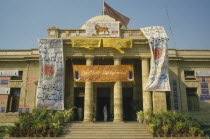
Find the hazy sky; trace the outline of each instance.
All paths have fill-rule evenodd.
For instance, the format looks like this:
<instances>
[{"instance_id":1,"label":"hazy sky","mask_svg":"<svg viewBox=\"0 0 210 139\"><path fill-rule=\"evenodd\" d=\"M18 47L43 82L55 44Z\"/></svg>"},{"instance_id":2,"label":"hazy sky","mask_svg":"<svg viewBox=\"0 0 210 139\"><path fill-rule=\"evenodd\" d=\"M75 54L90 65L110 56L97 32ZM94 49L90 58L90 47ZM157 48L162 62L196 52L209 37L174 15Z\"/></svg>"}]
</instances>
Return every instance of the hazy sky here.
<instances>
[{"instance_id":1,"label":"hazy sky","mask_svg":"<svg viewBox=\"0 0 210 139\"><path fill-rule=\"evenodd\" d=\"M55 26L61 29L80 29L83 24L89 19L95 16L101 15L102 12L103 0L0 0L0 49L26 49L37 48L37 38L47 38L47 27ZM210 0L105 0L111 7L130 18L130 22L128 26L129 29L136 29L153 26L163 26L170 38L169 48L186 49L210 49Z\"/></svg>"}]
</instances>

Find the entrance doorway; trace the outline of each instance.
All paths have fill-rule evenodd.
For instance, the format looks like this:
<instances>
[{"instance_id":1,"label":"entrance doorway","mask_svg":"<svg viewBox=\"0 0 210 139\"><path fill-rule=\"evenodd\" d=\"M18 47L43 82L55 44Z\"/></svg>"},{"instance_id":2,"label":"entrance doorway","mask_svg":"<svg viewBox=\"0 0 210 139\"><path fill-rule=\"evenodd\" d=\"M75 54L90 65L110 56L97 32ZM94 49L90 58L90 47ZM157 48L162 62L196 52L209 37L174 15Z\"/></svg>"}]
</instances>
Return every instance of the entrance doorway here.
<instances>
[{"instance_id":1,"label":"entrance doorway","mask_svg":"<svg viewBox=\"0 0 210 139\"><path fill-rule=\"evenodd\" d=\"M75 108L76 106L77 110L76 108L74 112L75 114L74 120L77 120L82 121L84 117L83 118L84 112L84 88L82 88L76 87L78 88L74 88L75 103ZM82 118L79 118L79 110L77 109L81 108L82 108Z\"/></svg>"},{"instance_id":2,"label":"entrance doorway","mask_svg":"<svg viewBox=\"0 0 210 139\"><path fill-rule=\"evenodd\" d=\"M122 89L123 99L123 116L125 121L130 121L135 120L135 113L133 109L133 88L124 88Z\"/></svg>"},{"instance_id":3,"label":"entrance doorway","mask_svg":"<svg viewBox=\"0 0 210 139\"><path fill-rule=\"evenodd\" d=\"M103 109L106 104L107 107L107 113L108 117L107 120L111 119L110 118L110 90L112 89L108 88L104 88L105 87L101 88L97 88L97 105L96 116L96 120L98 121L102 121L104 120Z\"/></svg>"}]
</instances>

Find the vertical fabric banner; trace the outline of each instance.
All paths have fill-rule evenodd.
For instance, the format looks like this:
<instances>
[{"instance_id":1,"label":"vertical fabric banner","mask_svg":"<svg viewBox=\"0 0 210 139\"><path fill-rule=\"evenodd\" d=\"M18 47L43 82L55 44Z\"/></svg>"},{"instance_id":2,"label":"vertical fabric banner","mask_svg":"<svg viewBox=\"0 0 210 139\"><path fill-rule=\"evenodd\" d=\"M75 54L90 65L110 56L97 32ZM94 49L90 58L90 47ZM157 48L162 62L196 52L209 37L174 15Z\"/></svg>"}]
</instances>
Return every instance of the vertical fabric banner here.
<instances>
[{"instance_id":1,"label":"vertical fabric banner","mask_svg":"<svg viewBox=\"0 0 210 139\"><path fill-rule=\"evenodd\" d=\"M37 88L36 101L36 108L39 109L61 110L64 110L64 70L63 49L63 43L62 39L39 39L38 42L40 65L40 77Z\"/></svg>"},{"instance_id":2,"label":"vertical fabric banner","mask_svg":"<svg viewBox=\"0 0 210 139\"><path fill-rule=\"evenodd\" d=\"M145 90L148 91L170 91L169 77L168 74L168 46L167 48L168 40L169 40L163 27L159 26L155 26L153 27L148 27L140 29L148 40L151 52L151 65L150 72L147 84Z\"/></svg>"}]
</instances>

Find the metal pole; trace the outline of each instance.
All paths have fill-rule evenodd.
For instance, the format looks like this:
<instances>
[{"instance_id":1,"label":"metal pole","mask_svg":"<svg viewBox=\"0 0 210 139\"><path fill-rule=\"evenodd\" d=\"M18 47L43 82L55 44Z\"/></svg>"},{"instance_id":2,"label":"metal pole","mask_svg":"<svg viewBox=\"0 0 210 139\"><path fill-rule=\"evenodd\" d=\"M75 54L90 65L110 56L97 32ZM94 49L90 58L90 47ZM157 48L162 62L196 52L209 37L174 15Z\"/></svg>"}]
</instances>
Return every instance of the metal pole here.
<instances>
[{"instance_id":1,"label":"metal pole","mask_svg":"<svg viewBox=\"0 0 210 139\"><path fill-rule=\"evenodd\" d=\"M104 15L104 0L103 1L103 17Z\"/></svg>"}]
</instances>

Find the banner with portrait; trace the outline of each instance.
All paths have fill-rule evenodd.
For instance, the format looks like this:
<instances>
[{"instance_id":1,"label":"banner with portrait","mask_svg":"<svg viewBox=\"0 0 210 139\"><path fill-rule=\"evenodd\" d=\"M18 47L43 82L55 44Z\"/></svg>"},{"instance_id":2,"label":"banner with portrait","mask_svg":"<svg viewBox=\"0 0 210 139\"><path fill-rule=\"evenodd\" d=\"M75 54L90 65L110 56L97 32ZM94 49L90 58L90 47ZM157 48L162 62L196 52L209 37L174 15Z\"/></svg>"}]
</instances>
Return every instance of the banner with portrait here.
<instances>
[{"instance_id":1,"label":"banner with portrait","mask_svg":"<svg viewBox=\"0 0 210 139\"><path fill-rule=\"evenodd\" d=\"M75 82L114 82L118 81L125 82L133 82L134 80L134 72L133 65L73 65L74 79Z\"/></svg>"},{"instance_id":2,"label":"banner with portrait","mask_svg":"<svg viewBox=\"0 0 210 139\"><path fill-rule=\"evenodd\" d=\"M150 72L147 84L145 90L148 91L170 91L169 77L168 70L168 42L169 38L167 36L165 31L163 27L159 26L155 26L153 27L148 27L140 29L148 40L151 52L151 63Z\"/></svg>"},{"instance_id":3,"label":"banner with portrait","mask_svg":"<svg viewBox=\"0 0 210 139\"><path fill-rule=\"evenodd\" d=\"M60 110L64 110L64 70L63 49L63 40L61 39L39 39L38 42L40 65L40 77L37 88L36 101L36 108L39 109Z\"/></svg>"}]
</instances>

